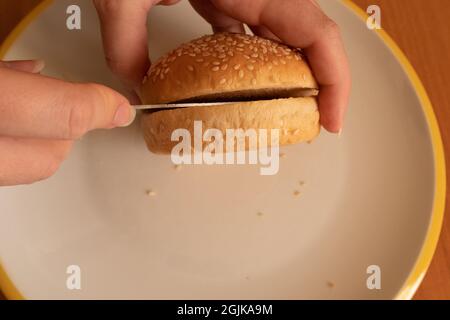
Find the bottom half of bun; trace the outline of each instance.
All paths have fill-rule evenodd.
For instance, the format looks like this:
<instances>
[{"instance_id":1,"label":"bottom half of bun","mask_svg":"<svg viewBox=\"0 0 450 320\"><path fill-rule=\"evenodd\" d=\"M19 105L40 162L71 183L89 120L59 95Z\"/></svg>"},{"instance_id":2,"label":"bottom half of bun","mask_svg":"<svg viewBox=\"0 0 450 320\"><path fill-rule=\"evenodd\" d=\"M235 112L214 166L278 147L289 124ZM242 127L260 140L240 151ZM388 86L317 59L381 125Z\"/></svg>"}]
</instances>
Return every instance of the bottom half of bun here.
<instances>
[{"instance_id":1,"label":"bottom half of bun","mask_svg":"<svg viewBox=\"0 0 450 320\"><path fill-rule=\"evenodd\" d=\"M216 129L215 132L221 131L224 149L230 139L235 140L236 148L239 144L235 136L227 135L228 130L235 131L239 129L246 132L256 133L258 142L260 134L269 134L267 141L269 147L274 136L270 133L276 128L278 138L276 143L283 145L312 141L319 133L320 129L318 105L315 97L302 97L298 98L291 98L259 101L241 102L217 106L181 108L142 114L142 127L146 143L151 153L170 154L175 146L180 143L179 139L172 140L172 135L177 129L181 129L191 137L191 150L194 150L194 137L198 136L198 129L196 132L194 123L201 124L202 135L209 129ZM251 135L247 135L240 145L246 150L255 148L249 140ZM209 141L201 141L203 148L214 140ZM255 147L261 147L260 143Z\"/></svg>"}]
</instances>

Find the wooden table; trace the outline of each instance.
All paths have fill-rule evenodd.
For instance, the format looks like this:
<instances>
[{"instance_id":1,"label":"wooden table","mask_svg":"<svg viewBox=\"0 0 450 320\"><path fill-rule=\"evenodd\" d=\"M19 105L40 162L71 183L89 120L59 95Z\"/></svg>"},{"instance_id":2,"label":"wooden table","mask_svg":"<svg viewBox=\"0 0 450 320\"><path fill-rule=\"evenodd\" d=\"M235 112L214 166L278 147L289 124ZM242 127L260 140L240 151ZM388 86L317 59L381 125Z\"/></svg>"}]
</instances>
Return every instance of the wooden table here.
<instances>
[{"instance_id":1,"label":"wooden table","mask_svg":"<svg viewBox=\"0 0 450 320\"><path fill-rule=\"evenodd\" d=\"M450 15L450 0L410 0L406 1L390 0L354 0L354 2L364 9L373 4L380 5L382 12L382 26L394 39L410 60L424 83L434 107L440 125L447 157L448 179L450 172L450 100L447 95L450 84L450 43L449 39L450 29L450 21L447 20ZM450 208L449 197L447 197L447 208L440 240L433 261L425 278L415 297L417 299L450 299L450 218L448 212ZM35 6L41 0L15 0L13 6L9 0L0 0L0 42L20 18ZM450 190L448 185L447 194Z\"/></svg>"}]
</instances>

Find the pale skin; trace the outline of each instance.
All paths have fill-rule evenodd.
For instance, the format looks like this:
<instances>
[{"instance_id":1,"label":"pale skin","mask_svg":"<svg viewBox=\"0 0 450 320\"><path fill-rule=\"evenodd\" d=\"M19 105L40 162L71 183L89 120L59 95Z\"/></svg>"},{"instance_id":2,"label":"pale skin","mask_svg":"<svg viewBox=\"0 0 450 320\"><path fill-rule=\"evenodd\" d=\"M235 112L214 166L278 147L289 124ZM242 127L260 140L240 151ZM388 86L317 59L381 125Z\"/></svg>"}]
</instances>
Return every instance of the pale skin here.
<instances>
[{"instance_id":1,"label":"pale skin","mask_svg":"<svg viewBox=\"0 0 450 320\"><path fill-rule=\"evenodd\" d=\"M74 142L92 130L127 126L135 119L135 112L128 99L115 91L99 84L75 84L39 75L44 66L42 61L0 62L0 186L32 183L53 176L69 153ZM193 7L212 27L214 32L244 32L244 24L248 25L255 34L274 39L304 50L320 86L319 105L322 126L330 132L337 133L341 131L348 102L351 82L347 59L338 26L326 16L314 0L190 0ZM100 18L106 59L112 71L132 89L138 88L150 65L148 50L146 21L151 8L156 5L174 5L180 0L93 0Z\"/></svg>"}]
</instances>

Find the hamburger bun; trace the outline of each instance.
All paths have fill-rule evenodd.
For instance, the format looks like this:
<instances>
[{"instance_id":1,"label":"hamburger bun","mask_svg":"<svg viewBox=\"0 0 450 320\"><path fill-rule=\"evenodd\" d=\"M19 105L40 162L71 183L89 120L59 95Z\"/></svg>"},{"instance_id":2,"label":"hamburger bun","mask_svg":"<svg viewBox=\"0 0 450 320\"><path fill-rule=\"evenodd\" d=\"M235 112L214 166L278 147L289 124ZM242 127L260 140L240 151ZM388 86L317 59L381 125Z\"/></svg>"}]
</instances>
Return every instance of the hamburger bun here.
<instances>
[{"instance_id":1,"label":"hamburger bun","mask_svg":"<svg viewBox=\"0 0 450 320\"><path fill-rule=\"evenodd\" d=\"M141 88L140 94L143 104L199 103L199 107L182 108L145 112L142 117L142 127L148 148L154 153L169 153L178 142L170 140L173 130L184 128L193 133L193 122L200 119L203 123L203 130L218 129L222 131L225 138L225 129L279 129L280 145L311 141L320 133L319 115L316 97L319 89L312 72L300 51L276 42L258 37L242 34L220 33L199 38L183 45L159 59L149 70ZM201 102L234 102L229 104L205 107L201 106Z\"/></svg>"}]
</instances>

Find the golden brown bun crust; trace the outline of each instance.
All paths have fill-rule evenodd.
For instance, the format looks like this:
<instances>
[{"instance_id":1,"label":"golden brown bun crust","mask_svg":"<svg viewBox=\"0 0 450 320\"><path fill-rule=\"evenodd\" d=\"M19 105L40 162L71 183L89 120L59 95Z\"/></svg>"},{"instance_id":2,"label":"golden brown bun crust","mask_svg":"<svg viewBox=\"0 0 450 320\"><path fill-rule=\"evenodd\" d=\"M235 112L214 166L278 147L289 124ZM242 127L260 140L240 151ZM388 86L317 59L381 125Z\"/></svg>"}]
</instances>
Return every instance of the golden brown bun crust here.
<instances>
[{"instance_id":1,"label":"golden brown bun crust","mask_svg":"<svg viewBox=\"0 0 450 320\"><path fill-rule=\"evenodd\" d=\"M239 103L210 107L204 107L182 108L143 114L142 123L145 140L150 151L165 154L171 153L173 147L179 143L178 141L172 142L171 137L173 131L180 128L184 128L190 131L193 144L194 136L194 121L202 120L203 133L208 129L219 129L225 138L226 129L261 129L279 129L280 145L292 144L301 142L310 141L320 133L319 115L316 98L310 97L308 98L293 98Z\"/></svg>"},{"instance_id":2,"label":"golden brown bun crust","mask_svg":"<svg viewBox=\"0 0 450 320\"><path fill-rule=\"evenodd\" d=\"M141 97L144 104L156 104L180 101L202 96L224 94L228 92L252 90L272 90L278 88L286 89L305 88L317 88L317 84L308 65L299 51L282 44L255 36L240 34L223 33L201 37L181 46L158 60L150 69L141 89Z\"/></svg>"}]
</instances>

